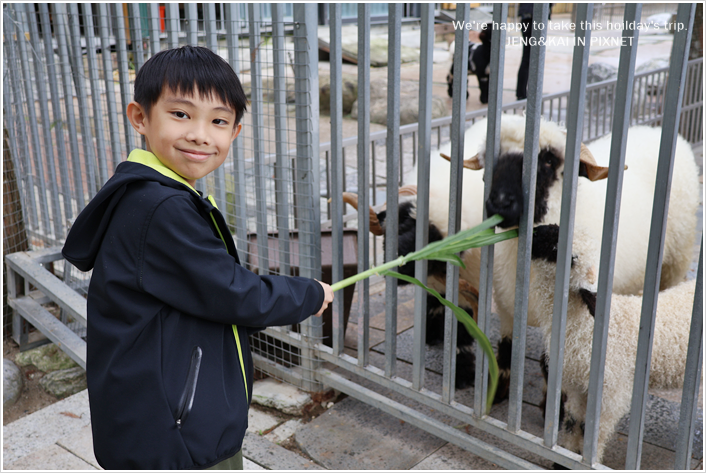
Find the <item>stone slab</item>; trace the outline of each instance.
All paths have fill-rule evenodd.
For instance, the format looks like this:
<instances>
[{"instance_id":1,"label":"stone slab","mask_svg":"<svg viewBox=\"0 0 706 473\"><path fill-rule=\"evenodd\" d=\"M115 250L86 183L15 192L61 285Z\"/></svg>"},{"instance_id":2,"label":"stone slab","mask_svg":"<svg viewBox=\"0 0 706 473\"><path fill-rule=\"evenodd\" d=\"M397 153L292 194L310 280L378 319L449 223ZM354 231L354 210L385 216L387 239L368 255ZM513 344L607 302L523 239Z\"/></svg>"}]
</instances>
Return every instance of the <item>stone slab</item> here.
<instances>
[{"instance_id":1,"label":"stone slab","mask_svg":"<svg viewBox=\"0 0 706 473\"><path fill-rule=\"evenodd\" d=\"M92 438L92 431L90 426L86 426L74 434L57 440L57 444L92 466L97 469L101 469L101 468L94 454Z\"/></svg>"},{"instance_id":2,"label":"stone slab","mask_svg":"<svg viewBox=\"0 0 706 473\"><path fill-rule=\"evenodd\" d=\"M323 468L315 463L295 453L277 445L251 432L247 432L243 444L243 453L244 459L247 459L264 468L272 470L321 470Z\"/></svg>"},{"instance_id":3,"label":"stone slab","mask_svg":"<svg viewBox=\"0 0 706 473\"><path fill-rule=\"evenodd\" d=\"M8 425L3 427L3 465L8 465L33 452L47 448L55 443L61 438L73 435L90 424L90 416L87 391L85 390L20 419Z\"/></svg>"},{"instance_id":4,"label":"stone slab","mask_svg":"<svg viewBox=\"0 0 706 473\"><path fill-rule=\"evenodd\" d=\"M403 422L375 408L353 398L349 397L338 403L331 409L298 430L295 437L298 444L306 454L329 469L371 469L380 470L387 469L400 470L409 469L440 448L446 442L411 425Z\"/></svg>"},{"instance_id":5,"label":"stone slab","mask_svg":"<svg viewBox=\"0 0 706 473\"><path fill-rule=\"evenodd\" d=\"M243 469L246 470L265 470L267 469L263 467L246 458L243 458Z\"/></svg>"},{"instance_id":6,"label":"stone slab","mask_svg":"<svg viewBox=\"0 0 706 473\"><path fill-rule=\"evenodd\" d=\"M412 470L443 470L447 471L452 470L497 470L502 469L497 465L472 454L453 444L446 444L446 445L413 467Z\"/></svg>"},{"instance_id":7,"label":"stone slab","mask_svg":"<svg viewBox=\"0 0 706 473\"><path fill-rule=\"evenodd\" d=\"M56 444L53 444L34 452L30 455L25 456L6 466L2 469L13 470L84 470L82 471L98 469L83 460L67 450Z\"/></svg>"},{"instance_id":8,"label":"stone slab","mask_svg":"<svg viewBox=\"0 0 706 473\"><path fill-rule=\"evenodd\" d=\"M643 441L672 451L676 451L676 441L678 433L680 410L680 403L667 400L650 394L648 398L645 413L645 417ZM699 460L703 459L703 411L698 408L696 416L696 423L692 448L692 456ZM620 420L616 430L626 436L629 432L630 414Z\"/></svg>"},{"instance_id":9,"label":"stone slab","mask_svg":"<svg viewBox=\"0 0 706 473\"><path fill-rule=\"evenodd\" d=\"M283 383L272 378L268 378L254 382L252 401L257 404L267 407L274 408L287 414L301 416L305 407L311 404L312 400L310 395L289 384Z\"/></svg>"},{"instance_id":10,"label":"stone slab","mask_svg":"<svg viewBox=\"0 0 706 473\"><path fill-rule=\"evenodd\" d=\"M269 433L263 437L267 440L278 445L285 441L294 435L299 428L303 425L301 419L292 419L280 425Z\"/></svg>"},{"instance_id":11,"label":"stone slab","mask_svg":"<svg viewBox=\"0 0 706 473\"><path fill-rule=\"evenodd\" d=\"M268 431L280 424L282 421L276 417L266 412L261 411L254 407L251 407L248 412L248 426L247 431L257 434Z\"/></svg>"}]
</instances>

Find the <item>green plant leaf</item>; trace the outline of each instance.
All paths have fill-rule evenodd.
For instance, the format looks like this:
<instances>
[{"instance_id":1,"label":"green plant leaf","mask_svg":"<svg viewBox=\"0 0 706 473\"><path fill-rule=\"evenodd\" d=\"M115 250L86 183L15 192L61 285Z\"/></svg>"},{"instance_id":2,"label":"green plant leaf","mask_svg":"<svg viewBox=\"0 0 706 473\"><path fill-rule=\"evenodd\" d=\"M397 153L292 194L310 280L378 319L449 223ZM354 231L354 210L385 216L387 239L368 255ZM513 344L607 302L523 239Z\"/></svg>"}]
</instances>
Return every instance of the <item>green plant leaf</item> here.
<instances>
[{"instance_id":1,"label":"green plant leaf","mask_svg":"<svg viewBox=\"0 0 706 473\"><path fill-rule=\"evenodd\" d=\"M445 306L450 308L459 322L463 324L468 333L475 339L478 345L486 355L489 361L489 369L490 381L486 408L488 412L492 405L497 386L499 375L499 369L492 346L488 338L479 328L471 316L464 310L446 299L435 290L425 285L415 278L392 271L386 270L380 273L385 276L392 276L422 288L435 297Z\"/></svg>"}]
</instances>

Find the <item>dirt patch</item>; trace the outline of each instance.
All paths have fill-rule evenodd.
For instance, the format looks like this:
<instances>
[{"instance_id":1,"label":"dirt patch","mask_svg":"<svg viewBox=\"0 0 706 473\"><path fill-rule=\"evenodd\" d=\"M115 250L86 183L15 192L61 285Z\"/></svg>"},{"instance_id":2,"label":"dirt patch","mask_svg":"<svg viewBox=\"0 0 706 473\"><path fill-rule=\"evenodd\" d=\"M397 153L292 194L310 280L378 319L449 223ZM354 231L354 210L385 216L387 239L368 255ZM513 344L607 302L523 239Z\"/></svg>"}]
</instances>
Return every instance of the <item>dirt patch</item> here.
<instances>
[{"instance_id":1,"label":"dirt patch","mask_svg":"<svg viewBox=\"0 0 706 473\"><path fill-rule=\"evenodd\" d=\"M31 414L60 400L45 391L39 383L40 379L46 374L31 365L20 369L23 375L23 390L17 402L12 406L4 410L3 415L3 425L6 425L25 416ZM17 345L10 337L3 340L3 357L14 361L16 356L20 351Z\"/></svg>"}]
</instances>

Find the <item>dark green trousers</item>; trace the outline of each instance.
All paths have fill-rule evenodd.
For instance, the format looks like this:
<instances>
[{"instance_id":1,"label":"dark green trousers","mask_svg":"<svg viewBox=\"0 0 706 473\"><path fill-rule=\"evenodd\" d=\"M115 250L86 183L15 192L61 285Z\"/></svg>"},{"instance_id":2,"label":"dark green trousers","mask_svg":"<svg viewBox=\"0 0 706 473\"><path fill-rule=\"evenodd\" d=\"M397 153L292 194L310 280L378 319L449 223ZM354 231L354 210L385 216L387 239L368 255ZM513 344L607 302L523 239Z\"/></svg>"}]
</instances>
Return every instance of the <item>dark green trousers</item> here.
<instances>
[{"instance_id":1,"label":"dark green trousers","mask_svg":"<svg viewBox=\"0 0 706 473\"><path fill-rule=\"evenodd\" d=\"M243 460L242 449L237 454L211 467L207 468L209 470L243 470Z\"/></svg>"}]
</instances>

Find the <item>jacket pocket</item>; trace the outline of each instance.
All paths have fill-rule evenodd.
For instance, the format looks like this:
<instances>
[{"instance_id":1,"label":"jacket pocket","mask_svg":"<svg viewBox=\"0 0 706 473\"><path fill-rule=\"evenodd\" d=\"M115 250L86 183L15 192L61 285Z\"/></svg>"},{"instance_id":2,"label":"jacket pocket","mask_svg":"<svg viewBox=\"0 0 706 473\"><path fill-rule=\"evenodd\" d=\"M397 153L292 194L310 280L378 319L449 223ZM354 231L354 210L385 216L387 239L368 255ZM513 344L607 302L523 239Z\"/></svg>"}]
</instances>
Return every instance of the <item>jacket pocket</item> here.
<instances>
[{"instance_id":1,"label":"jacket pocket","mask_svg":"<svg viewBox=\"0 0 706 473\"><path fill-rule=\"evenodd\" d=\"M187 375L186 382L179 401L176 418L176 425L178 429L181 429L192 408L197 384L202 356L202 349L198 346L193 346L189 370Z\"/></svg>"}]
</instances>

